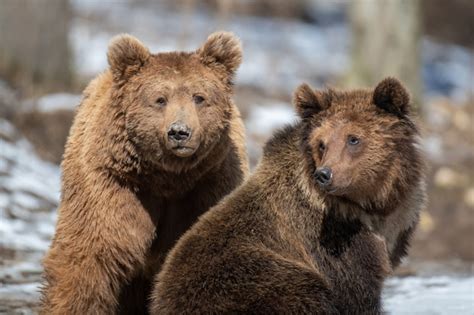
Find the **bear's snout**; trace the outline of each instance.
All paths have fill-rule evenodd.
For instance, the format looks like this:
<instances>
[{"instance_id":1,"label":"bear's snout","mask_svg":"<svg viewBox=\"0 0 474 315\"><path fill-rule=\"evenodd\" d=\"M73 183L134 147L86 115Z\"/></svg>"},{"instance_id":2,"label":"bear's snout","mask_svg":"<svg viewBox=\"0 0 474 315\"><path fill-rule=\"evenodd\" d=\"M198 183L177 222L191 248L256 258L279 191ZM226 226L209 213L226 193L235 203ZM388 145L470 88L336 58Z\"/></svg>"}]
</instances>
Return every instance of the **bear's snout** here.
<instances>
[{"instance_id":1,"label":"bear's snout","mask_svg":"<svg viewBox=\"0 0 474 315\"><path fill-rule=\"evenodd\" d=\"M180 122L176 122L171 125L168 131L168 139L171 141L176 142L176 144L179 144L187 141L191 136L192 131L190 127L185 124Z\"/></svg>"},{"instance_id":2,"label":"bear's snout","mask_svg":"<svg viewBox=\"0 0 474 315\"><path fill-rule=\"evenodd\" d=\"M166 136L166 147L175 155L179 157L188 157L194 154L198 148L200 144L199 129L194 130L187 124L178 120L177 122L172 123L168 129Z\"/></svg>"},{"instance_id":3,"label":"bear's snout","mask_svg":"<svg viewBox=\"0 0 474 315\"><path fill-rule=\"evenodd\" d=\"M332 180L332 172L331 168L327 167L318 167L315 173L315 178L317 182L322 188L326 188L327 187L331 184Z\"/></svg>"}]
</instances>

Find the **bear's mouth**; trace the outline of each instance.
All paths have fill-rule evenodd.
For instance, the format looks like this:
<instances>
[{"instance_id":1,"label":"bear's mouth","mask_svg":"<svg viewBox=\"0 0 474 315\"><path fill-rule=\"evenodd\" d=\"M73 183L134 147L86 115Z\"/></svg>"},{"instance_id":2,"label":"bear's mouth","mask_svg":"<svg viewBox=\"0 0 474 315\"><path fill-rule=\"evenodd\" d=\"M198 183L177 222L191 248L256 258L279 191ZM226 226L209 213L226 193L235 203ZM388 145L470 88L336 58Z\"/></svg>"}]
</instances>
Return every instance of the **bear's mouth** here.
<instances>
[{"instance_id":1,"label":"bear's mouth","mask_svg":"<svg viewBox=\"0 0 474 315\"><path fill-rule=\"evenodd\" d=\"M340 187L332 185L328 185L330 186L323 187L319 186L319 187L325 194L335 196L343 196L345 195L347 191L346 187Z\"/></svg>"},{"instance_id":2,"label":"bear's mouth","mask_svg":"<svg viewBox=\"0 0 474 315\"><path fill-rule=\"evenodd\" d=\"M188 157L192 156L196 151L198 149L194 147L184 146L176 146L172 148L171 149L171 150L173 153L175 155L182 158Z\"/></svg>"},{"instance_id":3,"label":"bear's mouth","mask_svg":"<svg viewBox=\"0 0 474 315\"><path fill-rule=\"evenodd\" d=\"M339 190L341 190L337 187L327 187L326 190L325 190L327 194L330 194L337 195Z\"/></svg>"},{"instance_id":4,"label":"bear's mouth","mask_svg":"<svg viewBox=\"0 0 474 315\"><path fill-rule=\"evenodd\" d=\"M341 195L341 189L340 189L337 187L331 186L327 187L323 187L319 186L319 187L324 193L328 195L332 195L336 196Z\"/></svg>"}]
</instances>

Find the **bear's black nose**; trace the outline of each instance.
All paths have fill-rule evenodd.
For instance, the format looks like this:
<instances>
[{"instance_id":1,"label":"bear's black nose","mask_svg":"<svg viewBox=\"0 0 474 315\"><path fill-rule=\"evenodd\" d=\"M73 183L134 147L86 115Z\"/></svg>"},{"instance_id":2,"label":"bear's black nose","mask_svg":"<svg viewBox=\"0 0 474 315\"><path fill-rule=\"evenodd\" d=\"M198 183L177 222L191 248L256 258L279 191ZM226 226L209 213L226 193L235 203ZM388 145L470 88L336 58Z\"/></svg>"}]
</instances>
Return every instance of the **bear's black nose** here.
<instances>
[{"instance_id":1,"label":"bear's black nose","mask_svg":"<svg viewBox=\"0 0 474 315\"><path fill-rule=\"evenodd\" d=\"M177 141L184 141L190 138L191 134L191 129L185 124L178 122L177 123L173 123L170 127L168 131L168 137L170 140Z\"/></svg>"},{"instance_id":2,"label":"bear's black nose","mask_svg":"<svg viewBox=\"0 0 474 315\"><path fill-rule=\"evenodd\" d=\"M315 176L316 180L321 187L326 187L330 185L332 181L332 170L328 167L321 167L316 169Z\"/></svg>"}]
</instances>

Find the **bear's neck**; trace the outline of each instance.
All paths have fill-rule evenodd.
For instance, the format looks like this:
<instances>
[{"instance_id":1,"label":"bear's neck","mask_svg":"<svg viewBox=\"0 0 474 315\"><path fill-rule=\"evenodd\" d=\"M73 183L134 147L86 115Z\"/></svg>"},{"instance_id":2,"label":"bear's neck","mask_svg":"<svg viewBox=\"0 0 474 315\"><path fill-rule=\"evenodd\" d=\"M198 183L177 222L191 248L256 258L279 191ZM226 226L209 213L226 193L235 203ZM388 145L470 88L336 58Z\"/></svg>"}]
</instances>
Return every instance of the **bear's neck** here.
<instances>
[{"instance_id":1,"label":"bear's neck","mask_svg":"<svg viewBox=\"0 0 474 315\"><path fill-rule=\"evenodd\" d=\"M256 185L262 189L261 193L264 197L266 204L265 208L275 220L276 228L283 242L288 243L287 247L298 248L298 253L310 253L320 233L326 207L324 201L309 180L303 154L299 147L300 125L294 125L276 133L274 137L268 142L264 149L264 155L260 164L255 171L254 180L261 181Z\"/></svg>"}]
</instances>

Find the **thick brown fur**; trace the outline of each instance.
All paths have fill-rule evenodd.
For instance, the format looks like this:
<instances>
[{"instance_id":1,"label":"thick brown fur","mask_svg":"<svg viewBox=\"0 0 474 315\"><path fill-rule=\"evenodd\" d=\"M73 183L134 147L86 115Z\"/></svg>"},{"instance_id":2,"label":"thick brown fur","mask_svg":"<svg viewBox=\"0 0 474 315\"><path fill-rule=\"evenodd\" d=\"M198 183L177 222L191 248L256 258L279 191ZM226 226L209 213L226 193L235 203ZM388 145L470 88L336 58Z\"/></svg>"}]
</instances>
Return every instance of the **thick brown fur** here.
<instances>
[{"instance_id":1,"label":"thick brown fur","mask_svg":"<svg viewBox=\"0 0 474 315\"><path fill-rule=\"evenodd\" d=\"M152 314L219 314L224 313L295 314L377 314L381 312L380 296L384 278L391 272L391 261L396 263L405 254L393 249L404 233L415 226L419 209L424 202L423 185L423 166L416 144L417 129L411 119L382 109L374 103L374 91L328 92L315 92L305 84L295 93L295 104L302 121L279 132L266 144L263 157L255 172L246 182L204 215L179 241L168 256L156 280L152 300ZM394 156L388 163L368 163L365 167L373 167L376 175L377 185L373 185L363 169L355 170L350 188L354 187L354 193L347 195L333 195L319 186L313 175L322 160L313 158L319 146L318 137L331 135L331 128L324 128L325 124L359 124L362 118L367 133L361 134L371 137L370 131L391 134L386 137L376 137L378 151L390 150ZM358 184L365 188L370 186L370 190L359 189ZM396 141L395 147L385 142ZM378 156L364 156L370 160ZM401 153L391 151L402 148ZM413 172L413 176L402 173Z\"/></svg>"},{"instance_id":2,"label":"thick brown fur","mask_svg":"<svg viewBox=\"0 0 474 315\"><path fill-rule=\"evenodd\" d=\"M145 313L152 277L160 268L166 254L178 238L198 217L241 183L248 172L243 125L239 112L232 100L232 79L241 61L241 48L238 40L230 33L217 33L210 36L203 46L195 52L178 52L151 54L138 40L128 35L122 35L112 40L108 52L110 69L93 80L86 89L70 132L63 161L62 194L56 231L51 247L44 260L45 282L42 291L43 314L86 314ZM172 141L169 131L172 125L177 122L190 128L189 138L185 141Z\"/></svg>"}]
</instances>

